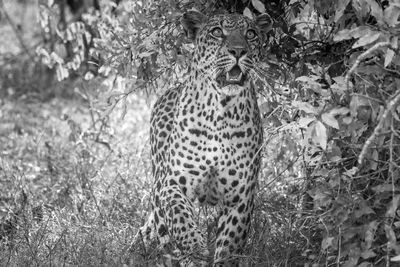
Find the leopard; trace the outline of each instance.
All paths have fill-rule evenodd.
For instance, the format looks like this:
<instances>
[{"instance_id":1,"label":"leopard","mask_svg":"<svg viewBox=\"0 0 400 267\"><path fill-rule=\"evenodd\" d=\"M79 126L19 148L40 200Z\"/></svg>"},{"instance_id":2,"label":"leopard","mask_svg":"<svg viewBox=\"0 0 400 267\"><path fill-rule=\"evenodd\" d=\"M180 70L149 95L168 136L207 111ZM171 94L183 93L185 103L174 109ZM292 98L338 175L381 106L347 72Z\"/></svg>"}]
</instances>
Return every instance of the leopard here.
<instances>
[{"instance_id":1,"label":"leopard","mask_svg":"<svg viewBox=\"0 0 400 267\"><path fill-rule=\"evenodd\" d=\"M248 237L261 161L261 151L263 140L263 129L257 99L255 80L256 66L261 59L266 37L273 24L271 17L265 13L251 18L237 13L206 15L194 9L181 15L181 23L188 39L194 43L193 53L186 81L180 86L168 89L156 102L153 108L150 120L150 139L152 172L155 182L151 213L144 226L140 228L140 234L147 243L154 239L163 244L173 241L182 255L189 255L188 266L213 266L239 266L239 260L237 256L241 254ZM214 243L214 254L210 255L205 234L197 224L195 215L196 208L203 205L216 206L220 207Z\"/></svg>"}]
</instances>

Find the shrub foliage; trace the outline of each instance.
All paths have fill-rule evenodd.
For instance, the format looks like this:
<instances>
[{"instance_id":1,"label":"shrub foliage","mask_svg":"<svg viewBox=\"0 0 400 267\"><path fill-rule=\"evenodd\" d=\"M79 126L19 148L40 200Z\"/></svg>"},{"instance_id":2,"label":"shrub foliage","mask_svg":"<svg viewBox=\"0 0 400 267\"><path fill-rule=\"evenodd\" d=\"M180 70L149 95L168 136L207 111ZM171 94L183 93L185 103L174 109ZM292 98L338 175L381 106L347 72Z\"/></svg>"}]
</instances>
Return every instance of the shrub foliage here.
<instances>
[{"instance_id":1,"label":"shrub foliage","mask_svg":"<svg viewBox=\"0 0 400 267\"><path fill-rule=\"evenodd\" d=\"M96 227L104 236L88 237L81 249L106 249L103 238L115 241L110 256L115 256L119 247L125 254L112 264L125 263L135 265L137 258L145 265L152 256L147 254L128 256L129 243L119 242L121 238L130 238L145 217L150 190L145 191L148 174L148 160L143 164L144 168L133 175L121 172L117 189L109 185L101 192L103 201L98 200L90 181L108 161L95 156L90 148L93 143L105 150L115 151L108 141L112 136L110 115L118 111L124 116L132 103L137 103L136 93L159 93L184 81L193 46L184 36L179 20L184 11L196 9L208 15L218 12L237 12L251 17L267 11L274 20L274 29L266 41L257 84L259 91L259 103L264 119L265 139L263 149L264 161L259 184L260 189L252 225L253 230L245 250L244 265L293 266L297 265L376 266L400 263L400 214L398 210L400 199L400 82L399 30L400 2L396 0L358 0L308 1L296 0L188 1L184 0L108 1L90 1L72 6L73 1L61 1L41 0L39 4L43 41L36 51L43 63L54 70L58 80L72 79L80 81L77 92L87 103L92 116L91 126L85 131L80 130L73 118L65 118L70 128L71 146L75 154L57 155L51 152L54 145L49 143L45 155L49 163L63 161L65 157L76 164L60 169L48 166L50 172L64 173L79 172L80 181L64 175L51 185L61 187L56 199L48 191L40 192L57 207L58 218L68 220L62 209L66 203L76 208L90 209L101 218L112 218L111 222L120 224L124 232L114 235L110 229L98 222ZM37 231L34 240L40 246L56 249L59 243L75 240L65 238L65 232ZM12 219L3 224L0 233L4 236L13 236ZM15 205L15 213L22 212L24 205L23 197ZM38 242L43 233L52 233L54 237L46 237L50 244ZM121 192L135 204L136 208L127 208ZM64 229L81 235L84 227ZM96 253L92 252L93 262L101 263ZM124 168L124 163L115 158L115 162L121 164L119 171ZM38 262L47 256L35 254ZM77 259L80 252L69 252ZM88 84L97 90L85 90ZM166 264L171 264L171 258L166 257ZM108 81L108 87L100 81ZM66 199L58 200L64 194ZM81 209L75 214L83 214Z\"/></svg>"}]
</instances>

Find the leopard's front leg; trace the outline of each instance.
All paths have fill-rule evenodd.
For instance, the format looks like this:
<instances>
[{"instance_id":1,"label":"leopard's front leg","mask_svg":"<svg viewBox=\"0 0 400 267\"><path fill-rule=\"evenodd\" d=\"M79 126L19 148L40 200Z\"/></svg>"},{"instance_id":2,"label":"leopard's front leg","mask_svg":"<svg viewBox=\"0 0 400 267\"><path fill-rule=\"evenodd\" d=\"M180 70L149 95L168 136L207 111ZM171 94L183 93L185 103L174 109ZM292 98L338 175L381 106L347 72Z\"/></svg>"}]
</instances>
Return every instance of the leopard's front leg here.
<instances>
[{"instance_id":1,"label":"leopard's front leg","mask_svg":"<svg viewBox=\"0 0 400 267\"><path fill-rule=\"evenodd\" d=\"M228 203L222 211L218 223L216 246L214 257L214 266L239 266L239 259L236 257L241 254L241 251L245 244L249 230L252 211L253 211L254 201L254 187L252 184L248 184L244 189L242 193L237 196L239 201L235 203Z\"/></svg>"},{"instance_id":2,"label":"leopard's front leg","mask_svg":"<svg viewBox=\"0 0 400 267\"><path fill-rule=\"evenodd\" d=\"M166 177L164 180L164 184L161 189L160 194L159 209L163 212L165 223L168 229L171 241L177 243L177 248L181 251L183 258L187 258L191 261L199 263L205 266L209 253L206 243L206 240L202 233L199 229L194 219L194 213L193 204L183 192L182 189L177 182L175 177Z\"/></svg>"}]
</instances>

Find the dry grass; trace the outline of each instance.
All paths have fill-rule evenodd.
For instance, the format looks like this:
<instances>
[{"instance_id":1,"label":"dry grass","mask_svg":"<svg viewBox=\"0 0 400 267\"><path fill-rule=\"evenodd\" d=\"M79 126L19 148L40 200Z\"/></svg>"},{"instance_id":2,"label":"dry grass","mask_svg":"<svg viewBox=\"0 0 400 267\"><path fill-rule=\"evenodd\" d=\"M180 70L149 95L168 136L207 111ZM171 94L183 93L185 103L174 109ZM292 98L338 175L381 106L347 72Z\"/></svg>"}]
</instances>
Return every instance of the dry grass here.
<instances>
[{"instance_id":1,"label":"dry grass","mask_svg":"<svg viewBox=\"0 0 400 267\"><path fill-rule=\"evenodd\" d=\"M111 117L109 132L103 137L108 139L111 149L86 137L73 136L74 127L80 127L83 133L89 134L90 117L87 110L80 101L56 99L46 103L30 102L26 100L3 100L0 111L0 193L1 221L0 236L1 240L0 265L24 266L39 265L50 265L119 266L123 264L134 266L133 255L129 250L137 229L142 223L147 210L150 187L147 127L149 111L148 106L143 100L133 97L126 119L122 121ZM70 121L63 120L64 114L69 114Z\"/></svg>"},{"instance_id":2,"label":"dry grass","mask_svg":"<svg viewBox=\"0 0 400 267\"><path fill-rule=\"evenodd\" d=\"M3 100L0 110L0 205L1 209L0 248L0 265L17 266L75 265L88 266L153 266L157 262L169 262L167 250L160 249L144 251L140 244L132 244L134 236L147 217L152 184L152 179L150 174L148 125L150 110L144 96L132 95L126 117L121 121L118 108L112 113L98 140L94 142L91 115L85 103L76 99L54 98L46 103L22 98ZM295 214L296 208L294 199L285 195L287 184L280 177L271 188L274 172L270 170L271 164L275 164L276 172L286 168L286 164L276 165L279 148L277 139L266 148L273 152L265 161L264 171L260 179L260 189L251 234L242 261L244 266L284 266L295 262L306 241L299 232L301 222ZM202 222L205 228L213 223L213 216ZM216 229L208 228L211 240ZM294 172L289 170L284 176Z\"/></svg>"}]
</instances>

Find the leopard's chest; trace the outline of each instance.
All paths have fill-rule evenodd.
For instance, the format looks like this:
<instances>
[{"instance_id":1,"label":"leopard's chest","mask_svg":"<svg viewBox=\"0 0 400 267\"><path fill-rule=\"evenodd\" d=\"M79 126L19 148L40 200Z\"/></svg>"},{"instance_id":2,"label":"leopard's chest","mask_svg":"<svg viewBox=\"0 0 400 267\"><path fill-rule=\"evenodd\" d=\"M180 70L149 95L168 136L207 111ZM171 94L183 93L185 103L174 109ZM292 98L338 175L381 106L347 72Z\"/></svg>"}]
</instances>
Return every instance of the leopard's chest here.
<instances>
[{"instance_id":1,"label":"leopard's chest","mask_svg":"<svg viewBox=\"0 0 400 267\"><path fill-rule=\"evenodd\" d=\"M194 105L183 105L177 112L172 131L168 165L170 172L177 176L178 183L184 187L189 197L202 199L212 204L216 204L222 197L229 198L229 194L232 181L236 180L245 184L249 176L253 176L255 171L249 168L261 144L262 134L258 110L253 106L240 105L227 107L217 103L206 105L190 102Z\"/></svg>"},{"instance_id":2,"label":"leopard's chest","mask_svg":"<svg viewBox=\"0 0 400 267\"><path fill-rule=\"evenodd\" d=\"M180 148L176 150L184 154L191 154L199 156L206 159L213 160L215 164L221 163L220 160L228 156L233 156L239 153L248 152L252 148L251 144L257 144L261 130L259 121L260 121L258 110L252 107L241 106L239 103L237 106L223 107L214 104L204 105L193 103L193 105L186 105L178 111L171 136L172 137L173 147Z\"/></svg>"}]
</instances>

